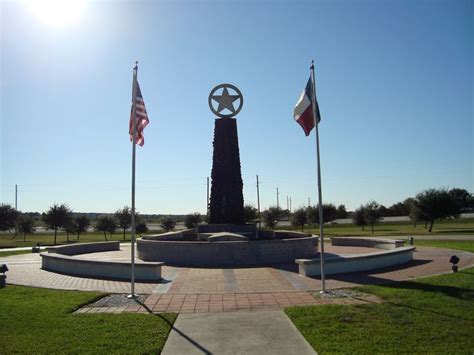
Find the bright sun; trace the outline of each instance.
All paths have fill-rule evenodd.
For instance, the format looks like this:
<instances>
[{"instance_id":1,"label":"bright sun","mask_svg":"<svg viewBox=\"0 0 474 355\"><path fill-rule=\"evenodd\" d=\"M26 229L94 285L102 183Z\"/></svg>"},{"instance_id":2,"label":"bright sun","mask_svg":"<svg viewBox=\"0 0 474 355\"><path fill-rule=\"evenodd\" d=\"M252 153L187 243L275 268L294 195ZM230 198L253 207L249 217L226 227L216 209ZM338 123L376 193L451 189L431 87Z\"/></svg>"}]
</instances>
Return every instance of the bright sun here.
<instances>
[{"instance_id":1,"label":"bright sun","mask_svg":"<svg viewBox=\"0 0 474 355\"><path fill-rule=\"evenodd\" d=\"M86 0L29 0L27 3L32 12L42 21L48 25L59 26L68 25L78 21L81 16L86 4Z\"/></svg>"}]
</instances>

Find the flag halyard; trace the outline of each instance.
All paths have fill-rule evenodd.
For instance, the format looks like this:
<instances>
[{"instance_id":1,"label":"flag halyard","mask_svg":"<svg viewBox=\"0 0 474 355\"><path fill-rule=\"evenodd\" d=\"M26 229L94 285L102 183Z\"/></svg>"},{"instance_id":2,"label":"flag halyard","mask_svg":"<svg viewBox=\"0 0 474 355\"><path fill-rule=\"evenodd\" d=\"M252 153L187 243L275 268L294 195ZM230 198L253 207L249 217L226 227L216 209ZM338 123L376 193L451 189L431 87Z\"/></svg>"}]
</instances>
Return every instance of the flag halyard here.
<instances>
[{"instance_id":1,"label":"flag halyard","mask_svg":"<svg viewBox=\"0 0 474 355\"><path fill-rule=\"evenodd\" d=\"M136 82L136 96L135 100L132 100L132 105L130 117L129 127L130 141L132 141L134 132L133 131L133 121L134 123L133 114L134 110L133 109L133 102L135 102L135 113L136 129L136 133L135 144L142 146L144 145L144 128L149 124L149 120L145 105L138 82Z\"/></svg>"}]
</instances>

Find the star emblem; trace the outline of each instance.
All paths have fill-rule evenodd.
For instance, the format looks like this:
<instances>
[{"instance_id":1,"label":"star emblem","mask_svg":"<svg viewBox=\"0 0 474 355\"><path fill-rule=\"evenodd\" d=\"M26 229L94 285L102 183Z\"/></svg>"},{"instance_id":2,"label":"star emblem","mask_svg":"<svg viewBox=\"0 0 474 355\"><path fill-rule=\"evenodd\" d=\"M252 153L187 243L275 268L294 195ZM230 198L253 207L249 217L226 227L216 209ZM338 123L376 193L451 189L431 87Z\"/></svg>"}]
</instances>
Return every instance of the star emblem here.
<instances>
[{"instance_id":1,"label":"star emblem","mask_svg":"<svg viewBox=\"0 0 474 355\"><path fill-rule=\"evenodd\" d=\"M235 100L239 99L240 95L230 95L228 90L225 86L222 93L222 95L213 95L212 98L215 101L219 103L217 110L218 114L219 113L225 109L227 109L234 114L235 114L235 109L233 103Z\"/></svg>"},{"instance_id":2,"label":"star emblem","mask_svg":"<svg viewBox=\"0 0 474 355\"><path fill-rule=\"evenodd\" d=\"M229 84L220 84L214 88L211 92L209 96L209 106L212 112L221 118L225 118L232 117L238 114L242 107L243 103L243 97L239 89L233 85ZM215 93L222 88L222 92L220 95ZM233 104L238 100L239 100L237 108ZM225 109L226 110L231 113L222 113ZM218 105L216 110L214 106L216 102ZM234 94L229 93L229 88L233 93Z\"/></svg>"}]
</instances>

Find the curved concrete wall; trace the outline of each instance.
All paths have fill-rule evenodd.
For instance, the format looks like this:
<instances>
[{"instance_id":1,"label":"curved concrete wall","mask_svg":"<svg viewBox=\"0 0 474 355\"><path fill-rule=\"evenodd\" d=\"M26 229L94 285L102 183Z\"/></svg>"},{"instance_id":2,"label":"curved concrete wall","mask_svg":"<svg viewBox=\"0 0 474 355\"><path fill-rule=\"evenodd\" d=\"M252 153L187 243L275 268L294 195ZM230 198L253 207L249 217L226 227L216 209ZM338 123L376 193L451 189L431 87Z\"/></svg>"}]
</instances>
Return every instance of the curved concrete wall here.
<instances>
[{"instance_id":1,"label":"curved concrete wall","mask_svg":"<svg viewBox=\"0 0 474 355\"><path fill-rule=\"evenodd\" d=\"M330 239L333 246L349 246L372 247L382 249L392 249L396 248L403 247L405 241L401 240L378 238L354 237L334 237Z\"/></svg>"},{"instance_id":2,"label":"curved concrete wall","mask_svg":"<svg viewBox=\"0 0 474 355\"><path fill-rule=\"evenodd\" d=\"M48 253L55 253L65 255L76 255L97 252L111 251L120 250L120 243L113 241L111 242L85 243L81 244L66 245L51 247L47 248Z\"/></svg>"},{"instance_id":3,"label":"curved concrete wall","mask_svg":"<svg viewBox=\"0 0 474 355\"><path fill-rule=\"evenodd\" d=\"M331 274L346 273L373 270L398 265L412 261L415 247L401 247L395 249L385 250L373 253L350 256L336 256L326 257L324 260L325 274ZM320 260L318 257L313 259L298 259L295 261L299 266L299 274L303 276L320 276Z\"/></svg>"},{"instance_id":4,"label":"curved concrete wall","mask_svg":"<svg viewBox=\"0 0 474 355\"><path fill-rule=\"evenodd\" d=\"M318 237L314 236L297 238L273 240L247 241L199 242L178 241L160 240L138 240L137 245L138 255L139 259L146 261L162 261L169 265L184 266L226 266L261 265L275 263L293 262L297 258L310 258L317 255L317 249Z\"/></svg>"},{"instance_id":5,"label":"curved concrete wall","mask_svg":"<svg viewBox=\"0 0 474 355\"><path fill-rule=\"evenodd\" d=\"M104 261L80 259L70 256L62 255L54 253L50 254L44 253L41 254L42 260L42 269L50 271L75 276L88 277L105 279L130 280L131 270L130 262L124 262ZM135 263L135 277L136 281L159 281L161 278L161 267L163 263L155 262L157 263Z\"/></svg>"},{"instance_id":6,"label":"curved concrete wall","mask_svg":"<svg viewBox=\"0 0 474 355\"><path fill-rule=\"evenodd\" d=\"M120 242L110 242L88 243L73 245L67 245L48 248L48 253L42 253L42 269L50 271L75 276L88 277L106 279L130 280L131 272L131 267L130 262L102 261L96 260L80 259L72 256L89 253L120 250ZM138 281L159 281L161 278L161 267L163 263L158 262L154 263L143 263L137 262L135 265L135 279Z\"/></svg>"}]
</instances>

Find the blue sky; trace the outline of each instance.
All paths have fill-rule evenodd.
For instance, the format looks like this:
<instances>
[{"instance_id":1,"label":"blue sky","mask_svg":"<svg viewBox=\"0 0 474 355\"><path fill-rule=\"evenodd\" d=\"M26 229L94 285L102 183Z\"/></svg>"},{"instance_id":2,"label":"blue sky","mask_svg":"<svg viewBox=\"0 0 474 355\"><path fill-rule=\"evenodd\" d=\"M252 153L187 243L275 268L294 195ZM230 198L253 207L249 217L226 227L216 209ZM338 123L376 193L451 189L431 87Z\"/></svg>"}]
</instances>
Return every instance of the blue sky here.
<instances>
[{"instance_id":1,"label":"blue sky","mask_svg":"<svg viewBox=\"0 0 474 355\"><path fill-rule=\"evenodd\" d=\"M354 208L373 199L388 206L429 187L462 187L474 192L473 132L473 3L467 1L117 1L87 2L78 20L58 26L43 22L32 12L27 2L1 2L1 202L14 204L14 185L19 185L19 210L44 211L54 203L67 203L76 211L111 212L130 203L131 149L128 134L133 62L139 60L139 80L151 122L145 130L145 146L137 149L137 210L143 213L173 213L206 212L206 177L211 174L214 119L206 101L212 87L225 82L238 86L244 95L244 106L237 118L245 202L256 205L255 174L260 175L262 208L276 204L276 187L281 191L280 204L286 207L286 196L291 196L293 209L317 198L314 132L307 138L292 117L293 108L309 76L309 60L315 59L318 98L322 119L320 126L323 201Z\"/></svg>"}]
</instances>

